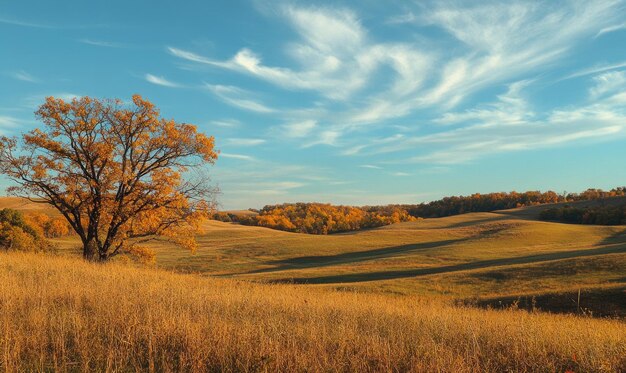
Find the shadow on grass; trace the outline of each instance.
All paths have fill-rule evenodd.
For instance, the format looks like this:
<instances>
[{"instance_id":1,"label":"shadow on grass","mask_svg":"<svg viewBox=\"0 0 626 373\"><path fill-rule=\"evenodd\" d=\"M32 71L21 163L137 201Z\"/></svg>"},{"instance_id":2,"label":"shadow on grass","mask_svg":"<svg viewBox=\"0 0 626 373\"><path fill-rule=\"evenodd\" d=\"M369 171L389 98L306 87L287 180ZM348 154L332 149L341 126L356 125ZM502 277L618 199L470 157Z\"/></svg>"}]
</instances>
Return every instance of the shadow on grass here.
<instances>
[{"instance_id":1,"label":"shadow on grass","mask_svg":"<svg viewBox=\"0 0 626 373\"><path fill-rule=\"evenodd\" d=\"M349 252L335 255L321 256L305 256L273 261L265 263L276 267L253 270L245 274L252 274L274 272L293 269L313 268L329 266L350 263L356 263L371 260L386 258L409 253L447 246L467 240L468 239L453 239L438 241L403 245L356 252Z\"/></svg>"},{"instance_id":2,"label":"shadow on grass","mask_svg":"<svg viewBox=\"0 0 626 373\"><path fill-rule=\"evenodd\" d=\"M461 303L483 308L502 309L518 308L530 311L547 311L557 313L582 314L597 317L626 317L626 286L620 286L609 288L601 288L581 289L579 302L578 291L572 291L531 295L502 297L462 301Z\"/></svg>"},{"instance_id":3,"label":"shadow on grass","mask_svg":"<svg viewBox=\"0 0 626 373\"><path fill-rule=\"evenodd\" d=\"M495 215L495 216L487 218L480 219L461 222L456 223L440 228L434 228L437 229L445 229L460 228L469 227L482 224L503 221L511 220L511 218L507 216Z\"/></svg>"},{"instance_id":4,"label":"shadow on grass","mask_svg":"<svg viewBox=\"0 0 626 373\"><path fill-rule=\"evenodd\" d=\"M532 255L520 257L485 260L446 266L427 268L423 268L408 270L384 271L346 274L304 278L287 278L274 280L270 282L283 283L310 284L353 283L414 277L478 269L486 268L495 266L516 265L573 258L618 253L626 253L626 245L616 245L594 249L576 250L572 251Z\"/></svg>"},{"instance_id":5,"label":"shadow on grass","mask_svg":"<svg viewBox=\"0 0 626 373\"><path fill-rule=\"evenodd\" d=\"M603 239L600 243L600 245L606 245L620 243L626 243L626 229L623 230L615 233Z\"/></svg>"}]
</instances>

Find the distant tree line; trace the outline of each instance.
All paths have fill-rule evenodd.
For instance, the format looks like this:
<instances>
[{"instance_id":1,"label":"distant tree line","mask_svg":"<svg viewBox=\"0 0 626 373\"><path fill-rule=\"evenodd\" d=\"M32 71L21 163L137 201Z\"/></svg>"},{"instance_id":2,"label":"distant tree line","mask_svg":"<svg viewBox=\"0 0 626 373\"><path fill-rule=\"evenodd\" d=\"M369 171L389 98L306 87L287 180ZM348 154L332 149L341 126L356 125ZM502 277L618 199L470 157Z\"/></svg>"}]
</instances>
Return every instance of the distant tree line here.
<instances>
[{"instance_id":1,"label":"distant tree line","mask_svg":"<svg viewBox=\"0 0 626 373\"><path fill-rule=\"evenodd\" d=\"M291 204L269 205L264 207L255 215L218 212L213 215L213 219L228 222L237 222L244 225L259 226L293 232L313 234L325 234L352 231L383 226L396 223L417 220L405 210L396 206L368 207L336 206L330 204L316 203L295 203Z\"/></svg>"},{"instance_id":2,"label":"distant tree line","mask_svg":"<svg viewBox=\"0 0 626 373\"><path fill-rule=\"evenodd\" d=\"M592 200L626 195L626 187L618 187L605 192L601 189L588 189L581 193L566 193L558 194L553 191L542 192L538 191L517 192L513 191L508 193L504 192L492 193L484 194L476 193L469 196L453 196L430 202L416 205L399 205L399 207L405 209L411 215L415 217L429 218L442 217L474 212L486 212L509 209L526 206L564 202L570 202L588 200Z\"/></svg>"},{"instance_id":3,"label":"distant tree line","mask_svg":"<svg viewBox=\"0 0 626 373\"><path fill-rule=\"evenodd\" d=\"M453 196L426 203L411 205L406 204L400 205L370 206L357 207L349 206L338 206L320 203L297 203L264 206L261 210L250 210L254 214L242 213L216 212L212 215L212 219L227 222L235 222L245 225L266 227L286 231L313 234L327 234L371 228L402 222L413 221L419 218L436 218L474 212L487 212L534 205L599 199L626 195L626 187L618 187L605 192L601 189L588 189L581 193L558 193L551 191L504 192L483 194L476 193L468 196Z\"/></svg>"},{"instance_id":4,"label":"distant tree line","mask_svg":"<svg viewBox=\"0 0 626 373\"><path fill-rule=\"evenodd\" d=\"M608 225L619 225L626 224L626 205L618 206L599 206L580 208L565 205L565 206L552 208L542 211L539 218L546 221L551 221L568 223L581 224Z\"/></svg>"}]
</instances>

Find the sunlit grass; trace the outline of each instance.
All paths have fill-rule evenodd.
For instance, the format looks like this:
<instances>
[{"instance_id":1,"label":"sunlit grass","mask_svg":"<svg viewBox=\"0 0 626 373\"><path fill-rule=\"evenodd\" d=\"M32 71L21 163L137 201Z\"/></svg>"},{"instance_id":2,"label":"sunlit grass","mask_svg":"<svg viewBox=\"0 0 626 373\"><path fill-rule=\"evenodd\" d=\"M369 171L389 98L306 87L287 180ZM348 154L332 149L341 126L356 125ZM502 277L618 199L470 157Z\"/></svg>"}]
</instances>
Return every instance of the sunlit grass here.
<instances>
[{"instance_id":1,"label":"sunlit grass","mask_svg":"<svg viewBox=\"0 0 626 373\"><path fill-rule=\"evenodd\" d=\"M94 265L76 259L30 254L1 254L0 259L0 371L49 370L72 371L436 371L557 371L613 372L626 369L626 326L623 322L561 315L535 314L519 311L491 311L460 307L419 297L367 294L285 285L263 285L229 279L212 279L112 264Z\"/></svg>"}]
</instances>

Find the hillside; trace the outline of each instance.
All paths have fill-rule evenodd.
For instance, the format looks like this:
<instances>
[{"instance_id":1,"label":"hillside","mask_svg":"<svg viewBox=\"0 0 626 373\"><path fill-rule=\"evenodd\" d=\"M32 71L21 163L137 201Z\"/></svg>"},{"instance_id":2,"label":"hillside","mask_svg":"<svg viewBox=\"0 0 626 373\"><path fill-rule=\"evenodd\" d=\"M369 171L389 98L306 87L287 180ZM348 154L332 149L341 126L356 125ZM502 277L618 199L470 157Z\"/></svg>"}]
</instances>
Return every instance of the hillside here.
<instances>
[{"instance_id":1,"label":"hillside","mask_svg":"<svg viewBox=\"0 0 626 373\"><path fill-rule=\"evenodd\" d=\"M588 226L532 221L543 205L490 213L476 213L398 224L370 230L325 236L318 236L290 233L255 227L211 221L205 225L205 233L198 237L200 247L194 255L161 240L150 243L157 253L157 264L160 268L265 282L292 282L309 286L377 293L427 295L469 303L496 307L507 306L519 300L519 306L562 312L592 311L595 316L626 316L626 226ZM74 237L55 240L66 254L78 243ZM577 296L581 290L580 304Z\"/></svg>"},{"instance_id":2,"label":"hillside","mask_svg":"<svg viewBox=\"0 0 626 373\"><path fill-rule=\"evenodd\" d=\"M569 202L565 202L532 206L522 207L514 209L494 211L497 213L533 220L538 220L542 211L557 207L571 206L577 208L599 207L606 206L622 206L626 204L626 197L620 197L614 197L591 200L586 200Z\"/></svg>"},{"instance_id":3,"label":"hillside","mask_svg":"<svg viewBox=\"0 0 626 373\"><path fill-rule=\"evenodd\" d=\"M478 310L415 297L349 293L324 289L310 289L305 292L293 285L261 285L232 280L209 279L194 275L184 275L112 264L90 264L77 259L30 254L0 254L0 369L7 371L191 371L452 371L456 372L555 371L613 372L626 369L626 324L618 321L524 312Z\"/></svg>"}]
</instances>

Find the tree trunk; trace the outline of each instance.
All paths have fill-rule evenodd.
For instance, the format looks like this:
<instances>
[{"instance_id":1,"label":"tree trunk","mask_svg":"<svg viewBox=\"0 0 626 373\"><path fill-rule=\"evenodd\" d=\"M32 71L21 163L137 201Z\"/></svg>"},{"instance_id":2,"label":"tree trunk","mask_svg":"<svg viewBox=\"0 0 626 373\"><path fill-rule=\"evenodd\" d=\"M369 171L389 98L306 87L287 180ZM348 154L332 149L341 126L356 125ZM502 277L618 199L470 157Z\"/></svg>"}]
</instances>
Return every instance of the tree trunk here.
<instances>
[{"instance_id":1,"label":"tree trunk","mask_svg":"<svg viewBox=\"0 0 626 373\"><path fill-rule=\"evenodd\" d=\"M98 254L98 250L97 245L95 239L91 239L93 240L88 241L83 244L83 257L85 260L92 261L98 261L100 258Z\"/></svg>"}]
</instances>

